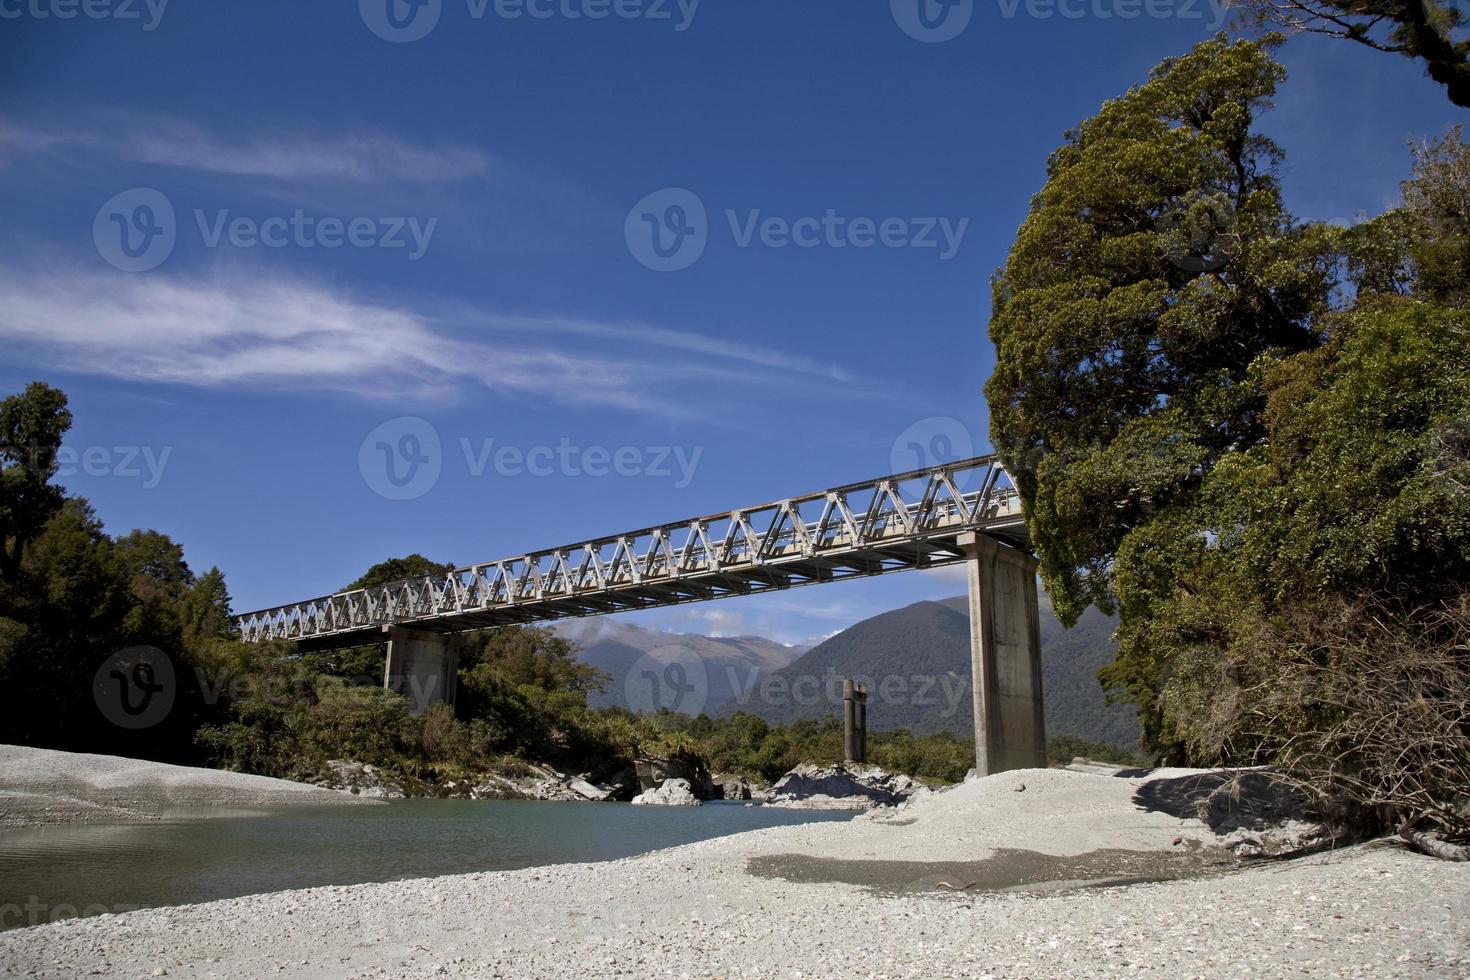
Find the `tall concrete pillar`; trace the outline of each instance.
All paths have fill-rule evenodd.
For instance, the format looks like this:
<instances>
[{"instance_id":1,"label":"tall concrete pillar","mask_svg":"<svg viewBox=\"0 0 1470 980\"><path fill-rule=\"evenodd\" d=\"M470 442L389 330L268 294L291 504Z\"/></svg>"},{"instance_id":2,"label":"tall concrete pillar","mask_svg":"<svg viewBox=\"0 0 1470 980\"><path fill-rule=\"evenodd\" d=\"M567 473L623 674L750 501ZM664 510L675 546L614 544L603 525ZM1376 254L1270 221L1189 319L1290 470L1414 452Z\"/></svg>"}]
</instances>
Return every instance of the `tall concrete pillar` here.
<instances>
[{"instance_id":1,"label":"tall concrete pillar","mask_svg":"<svg viewBox=\"0 0 1470 980\"><path fill-rule=\"evenodd\" d=\"M958 540L967 553L977 773L982 776L1019 768L1046 767L1046 751L1035 559L986 536L970 533Z\"/></svg>"},{"instance_id":2,"label":"tall concrete pillar","mask_svg":"<svg viewBox=\"0 0 1470 980\"><path fill-rule=\"evenodd\" d=\"M453 705L457 688L458 650L456 638L446 634L433 633L396 626L384 627L387 649L384 686L409 697L411 714L423 714L432 704L442 702Z\"/></svg>"}]
</instances>

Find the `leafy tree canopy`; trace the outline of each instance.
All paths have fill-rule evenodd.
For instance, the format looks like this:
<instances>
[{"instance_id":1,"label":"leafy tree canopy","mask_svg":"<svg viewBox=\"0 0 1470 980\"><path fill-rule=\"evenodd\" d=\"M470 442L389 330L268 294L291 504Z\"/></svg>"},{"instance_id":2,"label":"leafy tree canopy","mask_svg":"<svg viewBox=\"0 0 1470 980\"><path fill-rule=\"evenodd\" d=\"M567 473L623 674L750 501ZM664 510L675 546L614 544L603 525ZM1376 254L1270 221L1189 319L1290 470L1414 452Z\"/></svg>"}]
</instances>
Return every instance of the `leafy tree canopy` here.
<instances>
[{"instance_id":1,"label":"leafy tree canopy","mask_svg":"<svg viewBox=\"0 0 1470 980\"><path fill-rule=\"evenodd\" d=\"M0 400L0 583L12 581L17 574L24 549L61 505L63 498L61 490L49 482L58 469L57 456L62 438L73 420L64 393L41 382L32 382L23 393Z\"/></svg>"},{"instance_id":2,"label":"leafy tree canopy","mask_svg":"<svg viewBox=\"0 0 1470 980\"><path fill-rule=\"evenodd\" d=\"M1046 585L1060 619L1070 624L1089 603L1111 611L1112 558L1127 532L1197 491L1200 478L1222 454L1260 439L1260 406L1248 383L1249 364L1266 349L1306 350L1321 342L1316 318L1330 299L1322 233L1294 229L1282 204L1275 170L1282 152L1251 128L1284 75L1269 53L1276 41L1230 43L1220 36L1158 66L1147 82L1113 101L1075 130L1049 160L1047 182L1035 198L1003 270L995 276L991 332L998 364L986 388L994 441L1021 491Z\"/></svg>"},{"instance_id":3,"label":"leafy tree canopy","mask_svg":"<svg viewBox=\"0 0 1470 980\"><path fill-rule=\"evenodd\" d=\"M1270 53L1278 40L1228 42L1218 37L1157 68L1148 80L1082 124L1052 156L1046 181L996 283L991 333L999 360L988 389L994 442L1018 482L1046 583L1062 619L1074 618L1090 604L1120 611L1118 658L1102 675L1109 687L1139 704L1146 742L1158 747L1209 743L1190 728L1199 706L1230 698L1240 682L1234 653L1265 621L1334 596L1348 602L1368 595L1411 618L1416 607L1454 595L1470 575L1470 513L1465 492L1466 425L1470 423L1470 327L1464 308L1470 267L1470 152L1458 131L1416 148L1402 206L1351 229L1295 222L1282 204L1275 172L1282 152L1252 129L1283 75Z\"/></svg>"},{"instance_id":4,"label":"leafy tree canopy","mask_svg":"<svg viewBox=\"0 0 1470 980\"><path fill-rule=\"evenodd\" d=\"M344 591L371 588L422 575L437 573L447 573L453 571L455 567L452 563L443 563L435 562L418 553L403 557L391 558L374 565L359 578L345 587Z\"/></svg>"}]
</instances>

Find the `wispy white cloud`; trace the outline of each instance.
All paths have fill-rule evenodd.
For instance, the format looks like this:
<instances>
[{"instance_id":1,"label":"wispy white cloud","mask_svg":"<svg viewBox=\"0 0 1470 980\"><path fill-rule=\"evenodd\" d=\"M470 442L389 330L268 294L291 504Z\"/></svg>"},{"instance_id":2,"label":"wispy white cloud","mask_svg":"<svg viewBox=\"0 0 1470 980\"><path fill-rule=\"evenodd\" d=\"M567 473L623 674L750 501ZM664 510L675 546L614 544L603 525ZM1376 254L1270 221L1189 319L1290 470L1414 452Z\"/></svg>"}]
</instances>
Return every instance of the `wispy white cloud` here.
<instances>
[{"instance_id":1,"label":"wispy white cloud","mask_svg":"<svg viewBox=\"0 0 1470 980\"><path fill-rule=\"evenodd\" d=\"M652 346L729 360L751 365L824 377L836 382L849 382L856 379L838 365L821 363L805 355L746 342L736 342L701 333L677 330L640 323L610 323L564 318L512 316L487 316L463 310L458 320L491 330L540 335L558 334Z\"/></svg>"},{"instance_id":2,"label":"wispy white cloud","mask_svg":"<svg viewBox=\"0 0 1470 980\"><path fill-rule=\"evenodd\" d=\"M407 307L377 303L323 285L258 273L187 279L166 276L9 270L0 274L0 340L29 359L55 369L136 381L214 387L276 382L313 389L347 391L369 397L439 399L472 385L565 405L606 406L671 417L699 417L707 406L698 382L713 378L753 385L788 383L802 377L826 383L828 372L769 350L749 351L704 344L696 334L664 328L631 331L576 320L588 333L608 342L569 344L557 331L487 330ZM763 365L766 360L787 362L775 373Z\"/></svg>"},{"instance_id":3,"label":"wispy white cloud","mask_svg":"<svg viewBox=\"0 0 1470 980\"><path fill-rule=\"evenodd\" d=\"M0 119L0 164L32 156L72 153L106 161L151 164L221 175L305 181L393 182L429 182L491 177L496 164L489 155L477 149L451 144L422 145L384 132L323 133L309 130L274 131L267 135L226 135L171 117L106 112L85 123L30 125Z\"/></svg>"}]
</instances>

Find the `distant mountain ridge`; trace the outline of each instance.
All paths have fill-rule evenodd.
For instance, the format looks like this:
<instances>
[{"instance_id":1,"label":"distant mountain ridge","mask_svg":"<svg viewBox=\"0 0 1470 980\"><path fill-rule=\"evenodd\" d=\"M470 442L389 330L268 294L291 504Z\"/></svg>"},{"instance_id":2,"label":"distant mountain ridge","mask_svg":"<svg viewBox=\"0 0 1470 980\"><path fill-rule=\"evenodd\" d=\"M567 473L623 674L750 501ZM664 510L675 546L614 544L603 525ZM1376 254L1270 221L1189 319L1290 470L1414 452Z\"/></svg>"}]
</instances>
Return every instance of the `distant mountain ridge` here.
<instances>
[{"instance_id":1,"label":"distant mountain ridge","mask_svg":"<svg viewBox=\"0 0 1470 980\"><path fill-rule=\"evenodd\" d=\"M763 677L759 683L720 703L711 697L710 715L726 715L742 709L777 724L840 714L840 682L847 677L862 679L869 685L868 721L873 730L908 728L921 735L945 730L966 738L973 737L968 601L963 596L939 601L925 601L869 618L817 645L790 664ZM1090 608L1071 631L1062 627L1043 596L1039 631L1042 648L1044 700L1048 735L1071 734L1132 749L1140 739L1135 709L1129 705L1108 705L1095 673L1114 658L1114 619Z\"/></svg>"},{"instance_id":2,"label":"distant mountain ridge","mask_svg":"<svg viewBox=\"0 0 1470 980\"><path fill-rule=\"evenodd\" d=\"M593 707L616 706L645 711L666 707L695 714L733 698L739 690L790 664L807 651L806 645L787 646L759 636L719 637L652 630L611 619L593 618L557 622L552 628L559 636L577 643L581 660L607 673L612 678L604 690L588 698Z\"/></svg>"}]
</instances>

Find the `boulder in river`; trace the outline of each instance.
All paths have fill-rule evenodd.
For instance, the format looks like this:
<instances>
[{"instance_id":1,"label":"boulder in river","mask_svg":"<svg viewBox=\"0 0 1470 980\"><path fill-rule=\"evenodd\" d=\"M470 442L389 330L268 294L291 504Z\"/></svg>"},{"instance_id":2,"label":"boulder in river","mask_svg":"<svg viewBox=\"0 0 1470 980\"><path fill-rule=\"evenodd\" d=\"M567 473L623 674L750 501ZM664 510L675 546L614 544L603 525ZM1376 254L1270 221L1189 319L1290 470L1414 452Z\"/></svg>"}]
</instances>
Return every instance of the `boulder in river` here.
<instances>
[{"instance_id":1,"label":"boulder in river","mask_svg":"<svg viewBox=\"0 0 1470 980\"><path fill-rule=\"evenodd\" d=\"M801 765L787 773L770 790L766 801L768 805L809 809L869 809L874 807L898 805L917 792L927 792L927 788L906 775L889 773L880 767L857 764L830 766Z\"/></svg>"},{"instance_id":2,"label":"boulder in river","mask_svg":"<svg viewBox=\"0 0 1470 980\"><path fill-rule=\"evenodd\" d=\"M708 770L702 761L692 754L676 754L664 757L645 757L635 760L635 772L638 783L643 791L658 787L670 779L684 779L696 798L702 800L718 798L719 794Z\"/></svg>"},{"instance_id":3,"label":"boulder in river","mask_svg":"<svg viewBox=\"0 0 1470 980\"><path fill-rule=\"evenodd\" d=\"M753 789L750 783L738 776L730 775L722 775L714 778L714 785L718 799L748 801L753 798Z\"/></svg>"},{"instance_id":4,"label":"boulder in river","mask_svg":"<svg viewBox=\"0 0 1470 980\"><path fill-rule=\"evenodd\" d=\"M695 806L700 805L700 800L695 797L688 781L682 778L669 778L656 788L647 790L635 797L631 802L636 805Z\"/></svg>"}]
</instances>

